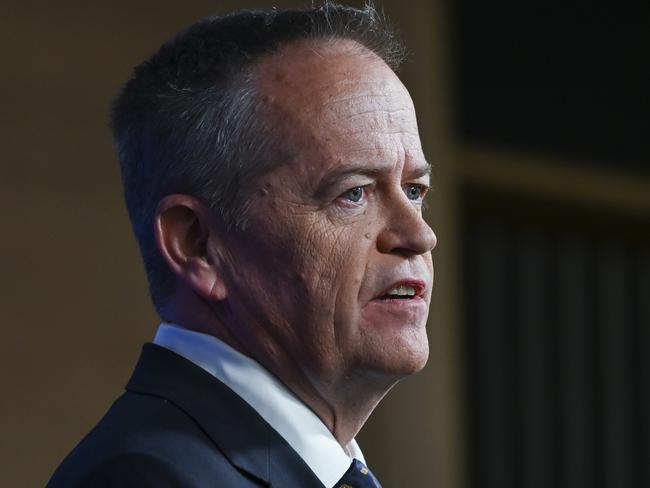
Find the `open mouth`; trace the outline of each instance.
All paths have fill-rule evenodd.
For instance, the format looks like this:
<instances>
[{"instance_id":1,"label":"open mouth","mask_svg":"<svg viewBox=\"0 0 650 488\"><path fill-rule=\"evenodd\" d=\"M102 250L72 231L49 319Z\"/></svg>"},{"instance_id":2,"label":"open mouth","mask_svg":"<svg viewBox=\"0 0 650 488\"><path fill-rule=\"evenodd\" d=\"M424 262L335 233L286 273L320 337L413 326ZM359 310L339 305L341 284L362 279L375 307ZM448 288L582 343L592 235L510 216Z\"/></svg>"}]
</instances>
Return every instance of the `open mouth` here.
<instances>
[{"instance_id":1,"label":"open mouth","mask_svg":"<svg viewBox=\"0 0 650 488\"><path fill-rule=\"evenodd\" d=\"M412 299L417 298L421 295L423 291L423 287L421 285L401 284L400 285L394 286L389 289L382 295L376 298L383 300L408 300Z\"/></svg>"}]
</instances>

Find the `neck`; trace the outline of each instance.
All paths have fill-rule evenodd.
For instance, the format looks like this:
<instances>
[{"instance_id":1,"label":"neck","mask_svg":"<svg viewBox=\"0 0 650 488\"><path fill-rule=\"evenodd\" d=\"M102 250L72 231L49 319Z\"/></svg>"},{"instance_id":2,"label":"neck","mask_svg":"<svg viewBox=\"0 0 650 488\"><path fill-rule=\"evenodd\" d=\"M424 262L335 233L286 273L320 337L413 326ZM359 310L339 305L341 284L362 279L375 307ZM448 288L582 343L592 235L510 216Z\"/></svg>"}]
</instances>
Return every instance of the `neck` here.
<instances>
[{"instance_id":1,"label":"neck","mask_svg":"<svg viewBox=\"0 0 650 488\"><path fill-rule=\"evenodd\" d=\"M255 360L273 374L295 395L317 415L330 431L344 450L360 430L377 405L399 378L360 373L356 371L336 371L326 377L317 373L311 373L309 368L299 362L296 357L277 347L269 338L259 337L255 341L241 340L233 331L227 320L211 306L192 297L186 300L174 300L172 305L166 306L162 311L164 320L197 332L213 335L239 352Z\"/></svg>"},{"instance_id":2,"label":"neck","mask_svg":"<svg viewBox=\"0 0 650 488\"><path fill-rule=\"evenodd\" d=\"M305 404L318 416L345 450L352 439L356 436L380 401L399 378L381 378L370 375L350 374L346 371L338 371L333 375L326 378L317 374L310 374L309 369L297 362L295 358L275 349L272 355L265 354L263 358L253 357L277 377Z\"/></svg>"}]
</instances>

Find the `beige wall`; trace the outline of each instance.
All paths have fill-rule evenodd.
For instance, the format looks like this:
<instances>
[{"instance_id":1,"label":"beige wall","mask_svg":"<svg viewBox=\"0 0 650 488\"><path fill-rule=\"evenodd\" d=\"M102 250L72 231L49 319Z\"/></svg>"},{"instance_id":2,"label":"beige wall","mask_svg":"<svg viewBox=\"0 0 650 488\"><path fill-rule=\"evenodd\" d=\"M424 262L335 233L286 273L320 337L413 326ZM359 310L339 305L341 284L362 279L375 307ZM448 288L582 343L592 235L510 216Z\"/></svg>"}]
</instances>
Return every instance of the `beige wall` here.
<instances>
[{"instance_id":1,"label":"beige wall","mask_svg":"<svg viewBox=\"0 0 650 488\"><path fill-rule=\"evenodd\" d=\"M106 125L108 101L134 65L150 54L164 38L201 16L242 6L289 5L297 2L191 1L179 3L166 1L114 2L4 2L0 8L0 78L2 151L0 157L0 251L3 261L0 284L2 401L0 407L2 421L0 486L42 486L65 454L98 419L124 387L142 343L150 339L158 323L147 298L143 272L122 201L119 175ZM448 141L445 75L444 13L438 3L385 1L384 7L401 29L414 54L403 75L416 100L425 147L436 164L431 220L441 242L435 256L437 285L430 324L432 358L426 371L396 387L360 435L370 463L388 488L406 486L459 486L460 458L455 303L453 175Z\"/></svg>"}]
</instances>

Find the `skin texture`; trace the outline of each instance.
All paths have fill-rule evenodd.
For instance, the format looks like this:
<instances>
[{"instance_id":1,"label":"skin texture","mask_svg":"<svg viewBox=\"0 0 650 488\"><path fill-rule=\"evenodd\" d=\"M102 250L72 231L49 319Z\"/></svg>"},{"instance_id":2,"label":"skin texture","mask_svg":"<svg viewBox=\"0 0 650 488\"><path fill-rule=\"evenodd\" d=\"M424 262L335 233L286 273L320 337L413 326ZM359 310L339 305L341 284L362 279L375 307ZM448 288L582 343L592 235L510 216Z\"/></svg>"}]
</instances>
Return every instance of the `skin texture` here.
<instances>
[{"instance_id":1,"label":"skin texture","mask_svg":"<svg viewBox=\"0 0 650 488\"><path fill-rule=\"evenodd\" d=\"M171 195L160 201L155 228L159 249L180 280L177 292L163 311L166 318L191 329L213 334L264 365L319 415L344 447L356 434L380 400L398 380L423 368L429 354L425 327L433 279L431 252L437 237L422 218L422 198L429 184L428 165L422 152L413 105L407 90L380 58L351 41L309 42L292 44L257 65L258 90L263 104L263 114L284 140L290 157L255 184L247 229L228 234L199 202L187 195ZM421 296L408 300L379 299L394 283L405 281L416 284Z\"/></svg>"}]
</instances>

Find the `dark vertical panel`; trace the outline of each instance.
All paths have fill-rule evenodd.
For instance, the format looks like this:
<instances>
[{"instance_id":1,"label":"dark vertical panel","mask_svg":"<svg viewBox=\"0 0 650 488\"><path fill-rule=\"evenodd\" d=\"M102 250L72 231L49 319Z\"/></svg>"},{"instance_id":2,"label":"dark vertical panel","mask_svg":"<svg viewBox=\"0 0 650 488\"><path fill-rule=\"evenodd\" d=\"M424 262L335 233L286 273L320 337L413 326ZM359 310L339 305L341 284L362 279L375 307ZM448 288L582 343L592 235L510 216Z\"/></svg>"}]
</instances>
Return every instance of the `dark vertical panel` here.
<instances>
[{"instance_id":1,"label":"dark vertical panel","mask_svg":"<svg viewBox=\"0 0 650 488\"><path fill-rule=\"evenodd\" d=\"M464 488L478 488L481 483L481 475L480 468L483 455L483 444L480 437L481 433L480 425L482 408L483 386L478 375L480 361L479 356L480 345L478 329L478 297L480 293L477 268L478 252L476 245L478 238L478 231L476 223L469 214L464 216L464 224L461 228L463 252L464 259L461 264L464 291L462 295L463 303L461 307L462 319L464 325L462 337L465 351L464 384L464 409L467 422L465 431L466 459L467 468L464 480Z\"/></svg>"},{"instance_id":2,"label":"dark vertical panel","mask_svg":"<svg viewBox=\"0 0 650 488\"><path fill-rule=\"evenodd\" d=\"M508 234L503 226L495 223L484 222L480 224L476 232L475 253L477 289L481 291L477 297L476 323L478 338L478 369L476 373L481 386L480 406L478 416L479 439L481 455L479 459L477 486L484 488L516 488L515 466L513 460L515 456L513 426L514 411L511 397L513 393L512 370L512 356L514 349L511 339L509 311L510 304L508 271L511 265L508 252L509 244Z\"/></svg>"},{"instance_id":3,"label":"dark vertical panel","mask_svg":"<svg viewBox=\"0 0 650 488\"><path fill-rule=\"evenodd\" d=\"M584 238L574 235L561 236L558 245L558 275L557 286L558 308L558 323L560 334L562 373L562 443L564 447L564 457L562 461L562 486L569 488L596 488L602 485L602 477L598 475L599 468L596 451L596 398L594 380L594 355L595 343L592 308L594 304L590 292L590 246Z\"/></svg>"},{"instance_id":4,"label":"dark vertical panel","mask_svg":"<svg viewBox=\"0 0 650 488\"><path fill-rule=\"evenodd\" d=\"M638 431L640 436L639 444L641 469L640 474L642 481L640 485L646 487L650 486L650 250L646 247L639 254L637 269L637 284L638 324L637 331L639 362L640 369L639 374L639 403L640 423Z\"/></svg>"},{"instance_id":5,"label":"dark vertical panel","mask_svg":"<svg viewBox=\"0 0 650 488\"><path fill-rule=\"evenodd\" d=\"M630 356L632 346L630 339L631 322L630 317L630 281L626 251L623 244L618 242L608 242L598 247L598 293L597 310L602 342L603 418L603 457L605 461L604 479L606 488L615 488L639 486L635 479L634 453L631 449L633 437L632 432L633 413Z\"/></svg>"},{"instance_id":6,"label":"dark vertical panel","mask_svg":"<svg viewBox=\"0 0 650 488\"><path fill-rule=\"evenodd\" d=\"M516 278L516 296L517 320L519 332L518 343L521 353L520 382L522 394L521 404L522 410L522 440L523 486L531 488L546 488L554 485L553 435L554 431L552 402L553 398L551 354L551 328L549 287L550 277L549 246L546 238L540 230L525 230L520 233L516 242L517 273Z\"/></svg>"},{"instance_id":7,"label":"dark vertical panel","mask_svg":"<svg viewBox=\"0 0 650 488\"><path fill-rule=\"evenodd\" d=\"M617 226L616 239L596 228L605 216L597 215L571 220L582 225L566 226L555 220L553 211L537 215L533 206L529 216L526 207L500 206L476 199L469 214L467 291L469 296L467 317L472 347L468 354L473 357L470 379L473 418L473 487L632 488L650 487L650 247L639 242L638 222L607 221L602 230Z\"/></svg>"}]
</instances>

